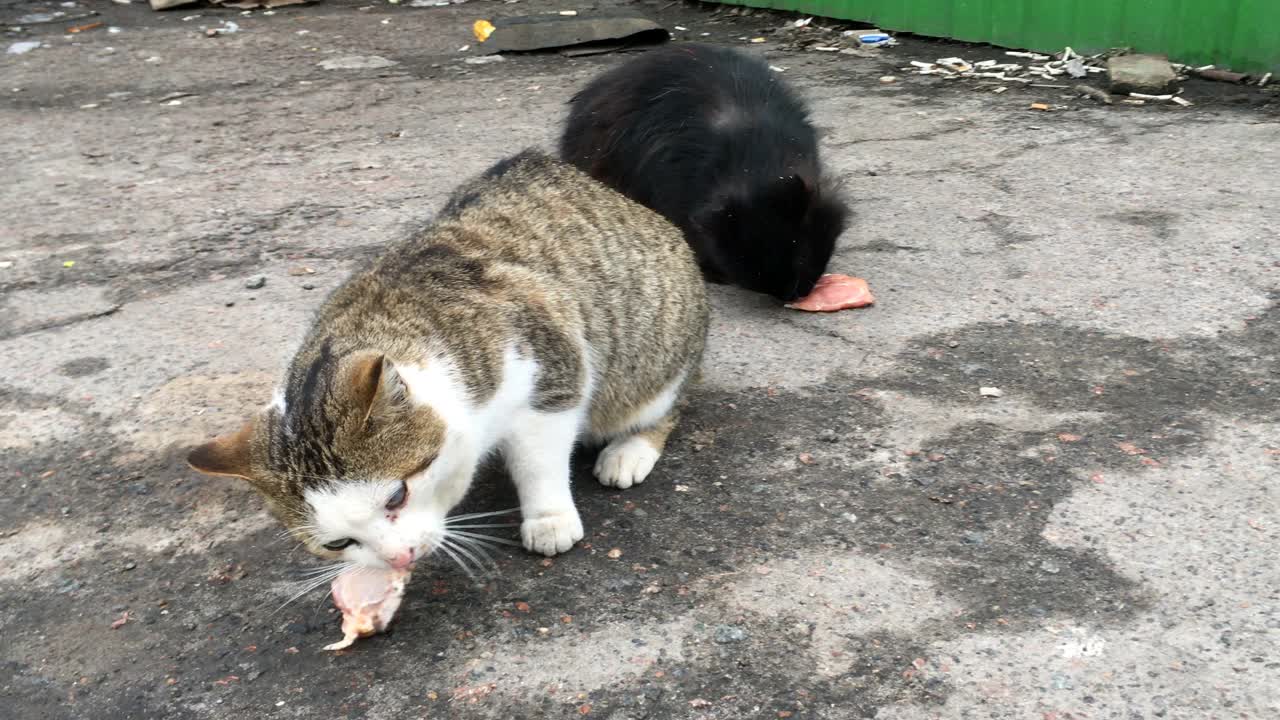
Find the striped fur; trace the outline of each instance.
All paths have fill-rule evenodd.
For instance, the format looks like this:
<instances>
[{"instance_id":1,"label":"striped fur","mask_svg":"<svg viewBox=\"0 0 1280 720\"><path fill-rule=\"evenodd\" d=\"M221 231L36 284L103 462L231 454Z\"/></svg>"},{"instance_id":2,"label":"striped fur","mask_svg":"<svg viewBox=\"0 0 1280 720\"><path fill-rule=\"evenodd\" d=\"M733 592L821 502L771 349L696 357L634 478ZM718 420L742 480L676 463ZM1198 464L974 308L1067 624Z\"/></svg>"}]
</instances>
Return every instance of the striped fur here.
<instances>
[{"instance_id":1,"label":"striped fur","mask_svg":"<svg viewBox=\"0 0 1280 720\"><path fill-rule=\"evenodd\" d=\"M582 532L568 496L568 446L581 437L613 443L615 461L600 472L602 483L623 487L644 478L633 470L653 461L634 452L637 437L658 453L674 421L674 406L700 362L707 325L706 297L695 259L675 226L575 169L537 152L528 151L503 161L458 189L432 225L395 245L329 296L291 363L279 393L238 435L215 440L191 452L191 464L200 471L247 478L264 496L275 514L319 555L336 556L322 547L336 531L316 526L316 502L374 502L405 481L411 497L402 511L349 507L352 517L367 515L368 537L353 538L369 552L343 551L335 555L372 566L409 548L426 555L442 530L443 517L464 494L477 463L491 450L503 450L525 505L525 544L538 552L566 550L564 538ZM542 424L538 448L520 437ZM377 493L343 491L360 483L376 483Z\"/></svg>"}]
</instances>

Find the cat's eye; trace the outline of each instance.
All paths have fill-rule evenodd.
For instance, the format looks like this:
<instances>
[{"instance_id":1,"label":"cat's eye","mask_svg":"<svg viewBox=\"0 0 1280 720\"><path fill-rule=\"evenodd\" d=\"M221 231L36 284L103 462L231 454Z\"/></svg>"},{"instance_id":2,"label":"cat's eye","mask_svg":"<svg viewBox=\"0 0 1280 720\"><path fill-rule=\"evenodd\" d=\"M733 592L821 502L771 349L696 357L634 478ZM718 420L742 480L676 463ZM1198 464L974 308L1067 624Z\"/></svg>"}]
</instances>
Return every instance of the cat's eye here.
<instances>
[{"instance_id":1,"label":"cat's eye","mask_svg":"<svg viewBox=\"0 0 1280 720\"><path fill-rule=\"evenodd\" d=\"M356 544L357 541L351 538L343 538L338 540L332 541L323 545L324 548L333 551L340 551L352 545Z\"/></svg>"},{"instance_id":2,"label":"cat's eye","mask_svg":"<svg viewBox=\"0 0 1280 720\"><path fill-rule=\"evenodd\" d=\"M402 481L399 487L386 502L385 507L388 510L397 510L404 506L407 499L407 495L408 491L406 483Z\"/></svg>"}]
</instances>

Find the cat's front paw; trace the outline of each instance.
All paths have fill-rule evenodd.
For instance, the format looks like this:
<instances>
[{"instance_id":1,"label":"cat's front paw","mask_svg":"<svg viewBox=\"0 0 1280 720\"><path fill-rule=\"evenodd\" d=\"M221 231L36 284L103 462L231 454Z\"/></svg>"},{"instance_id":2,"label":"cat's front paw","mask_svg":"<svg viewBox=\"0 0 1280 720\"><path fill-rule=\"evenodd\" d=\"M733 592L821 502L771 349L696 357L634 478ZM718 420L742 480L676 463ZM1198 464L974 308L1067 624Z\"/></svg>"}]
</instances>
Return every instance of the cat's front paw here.
<instances>
[{"instance_id":1,"label":"cat's front paw","mask_svg":"<svg viewBox=\"0 0 1280 720\"><path fill-rule=\"evenodd\" d=\"M574 507L564 511L532 518L526 518L521 524L521 533L524 547L529 551L545 555L549 557L567 551L578 541L584 537L584 529L579 515Z\"/></svg>"},{"instance_id":2,"label":"cat's front paw","mask_svg":"<svg viewBox=\"0 0 1280 720\"><path fill-rule=\"evenodd\" d=\"M639 436L634 436L612 442L601 451L596 462L594 471L596 476L603 485L625 489L644 481L655 465L661 454L649 441Z\"/></svg>"}]
</instances>

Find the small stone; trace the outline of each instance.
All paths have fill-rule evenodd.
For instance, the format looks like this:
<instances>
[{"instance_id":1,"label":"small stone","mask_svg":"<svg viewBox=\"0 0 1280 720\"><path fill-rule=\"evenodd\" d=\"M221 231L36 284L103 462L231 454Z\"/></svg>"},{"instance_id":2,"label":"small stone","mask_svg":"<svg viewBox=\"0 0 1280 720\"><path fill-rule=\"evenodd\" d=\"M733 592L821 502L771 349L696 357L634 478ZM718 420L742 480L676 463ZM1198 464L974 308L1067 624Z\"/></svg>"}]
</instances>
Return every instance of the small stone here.
<instances>
[{"instance_id":1,"label":"small stone","mask_svg":"<svg viewBox=\"0 0 1280 720\"><path fill-rule=\"evenodd\" d=\"M850 512L846 512L841 515L841 517L850 523L856 523L858 519L854 513Z\"/></svg>"},{"instance_id":2,"label":"small stone","mask_svg":"<svg viewBox=\"0 0 1280 720\"><path fill-rule=\"evenodd\" d=\"M963 543L980 546L985 544L986 540L985 534L980 532L971 531L964 534Z\"/></svg>"},{"instance_id":3,"label":"small stone","mask_svg":"<svg viewBox=\"0 0 1280 720\"><path fill-rule=\"evenodd\" d=\"M40 47L41 41L20 41L10 44L6 52L8 55L17 55L24 54Z\"/></svg>"},{"instance_id":4,"label":"small stone","mask_svg":"<svg viewBox=\"0 0 1280 720\"><path fill-rule=\"evenodd\" d=\"M136 569L137 565L135 561L127 561L123 567L124 571L130 571Z\"/></svg>"},{"instance_id":5,"label":"small stone","mask_svg":"<svg viewBox=\"0 0 1280 720\"><path fill-rule=\"evenodd\" d=\"M305 290L313 290L315 287L315 285L311 283L304 283L300 286Z\"/></svg>"},{"instance_id":6,"label":"small stone","mask_svg":"<svg viewBox=\"0 0 1280 720\"><path fill-rule=\"evenodd\" d=\"M744 641L747 637L747 632L740 627L728 625L717 625L714 631L713 638L716 643L723 644L737 643Z\"/></svg>"},{"instance_id":7,"label":"small stone","mask_svg":"<svg viewBox=\"0 0 1280 720\"><path fill-rule=\"evenodd\" d=\"M317 64L320 68L327 70L345 70L378 69L396 66L398 62L377 55L367 56L352 55L322 61Z\"/></svg>"},{"instance_id":8,"label":"small stone","mask_svg":"<svg viewBox=\"0 0 1280 720\"><path fill-rule=\"evenodd\" d=\"M813 457L810 453L800 453L797 458L800 463L804 465L812 465L816 462Z\"/></svg>"},{"instance_id":9,"label":"small stone","mask_svg":"<svg viewBox=\"0 0 1280 720\"><path fill-rule=\"evenodd\" d=\"M1109 58L1107 67L1112 93L1123 94L1135 92L1142 93L1161 94L1173 88L1177 80L1176 74L1167 59L1161 56L1140 54L1131 54Z\"/></svg>"},{"instance_id":10,"label":"small stone","mask_svg":"<svg viewBox=\"0 0 1280 720\"><path fill-rule=\"evenodd\" d=\"M960 343L955 340L950 340L946 342L947 348L953 348L953 349L958 347Z\"/></svg>"},{"instance_id":11,"label":"small stone","mask_svg":"<svg viewBox=\"0 0 1280 720\"><path fill-rule=\"evenodd\" d=\"M473 57L469 57L464 60L464 63L474 65L489 64L506 61L503 56L494 54L496 55L489 55Z\"/></svg>"},{"instance_id":12,"label":"small stone","mask_svg":"<svg viewBox=\"0 0 1280 720\"><path fill-rule=\"evenodd\" d=\"M1046 559L1039 564L1040 569L1049 574L1056 574L1061 571L1060 567L1053 561L1049 559Z\"/></svg>"},{"instance_id":13,"label":"small stone","mask_svg":"<svg viewBox=\"0 0 1280 720\"><path fill-rule=\"evenodd\" d=\"M608 551L607 556L611 559L617 559L621 557L623 553L620 548L614 548Z\"/></svg>"},{"instance_id":14,"label":"small stone","mask_svg":"<svg viewBox=\"0 0 1280 720\"><path fill-rule=\"evenodd\" d=\"M894 84L898 79L894 76L883 76L878 80L883 84Z\"/></svg>"},{"instance_id":15,"label":"small stone","mask_svg":"<svg viewBox=\"0 0 1280 720\"><path fill-rule=\"evenodd\" d=\"M1051 681L1053 688L1059 690L1069 690L1073 688L1073 683L1069 677L1060 673L1056 673L1052 675Z\"/></svg>"},{"instance_id":16,"label":"small stone","mask_svg":"<svg viewBox=\"0 0 1280 720\"><path fill-rule=\"evenodd\" d=\"M1004 396L1004 391L999 388L995 387L984 386L979 388L979 394L984 397L998 398Z\"/></svg>"},{"instance_id":17,"label":"small stone","mask_svg":"<svg viewBox=\"0 0 1280 720\"><path fill-rule=\"evenodd\" d=\"M255 275L245 280L244 285L246 289L256 290L265 286L267 280L265 275Z\"/></svg>"},{"instance_id":18,"label":"small stone","mask_svg":"<svg viewBox=\"0 0 1280 720\"><path fill-rule=\"evenodd\" d=\"M830 428L822 430L817 439L824 442L833 443L839 441L839 436L835 430Z\"/></svg>"},{"instance_id":19,"label":"small stone","mask_svg":"<svg viewBox=\"0 0 1280 720\"><path fill-rule=\"evenodd\" d=\"M636 586L638 583L634 579L628 578L613 578L603 581L602 586L606 591L615 593L625 591Z\"/></svg>"}]
</instances>

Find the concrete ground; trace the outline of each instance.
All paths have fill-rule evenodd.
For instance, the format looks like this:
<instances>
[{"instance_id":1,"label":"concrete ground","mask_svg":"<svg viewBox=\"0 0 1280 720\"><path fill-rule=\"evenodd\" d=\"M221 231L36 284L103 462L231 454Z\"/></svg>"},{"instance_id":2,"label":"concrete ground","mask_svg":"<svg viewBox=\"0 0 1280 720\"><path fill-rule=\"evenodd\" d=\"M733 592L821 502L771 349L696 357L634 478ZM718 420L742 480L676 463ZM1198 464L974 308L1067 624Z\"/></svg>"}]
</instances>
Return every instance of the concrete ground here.
<instances>
[{"instance_id":1,"label":"concrete ground","mask_svg":"<svg viewBox=\"0 0 1280 720\"><path fill-rule=\"evenodd\" d=\"M195 7L158 15L142 5L92 4L109 26L64 37L68 22L40 25L4 40L42 39L48 46L0 58L0 199L0 473L0 714L7 718L847 718L1216 719L1280 717L1280 517L1275 480L1279 466L1280 126L1269 97L1199 101L1195 108L1095 107L1051 89L992 92L899 73L907 59L998 57L996 50L911 42L872 58L758 46L811 101L831 165L858 211L832 266L867 277L881 300L873 309L818 316L785 311L763 298L719 287L705 379L665 459L645 485L621 493L599 487L580 458L577 491L589 536L554 562L511 550L481 585L444 563L419 570L393 631L335 655L319 649L339 636L337 619L319 591L281 609L288 588L314 560L285 541L246 485L195 476L183 466L184 448L235 425L263 401L316 306L353 266L432 212L458 181L527 144L550 145L571 92L622 55L575 59L549 54L471 66L470 22L479 17L588 5L531 0L515 6L477 1L442 9L332 2L254 14ZM784 18L713 16L707 8L659 3L634 6L688 36L732 43ZM479 510L511 506L502 477L488 477L469 504ZM349 55L382 55L398 65L326 71L317 62ZM5 22L43 6L6 0ZM229 19L240 31L210 39L202 32ZM1035 98L1063 106L1050 114L1026 109Z\"/></svg>"}]
</instances>

